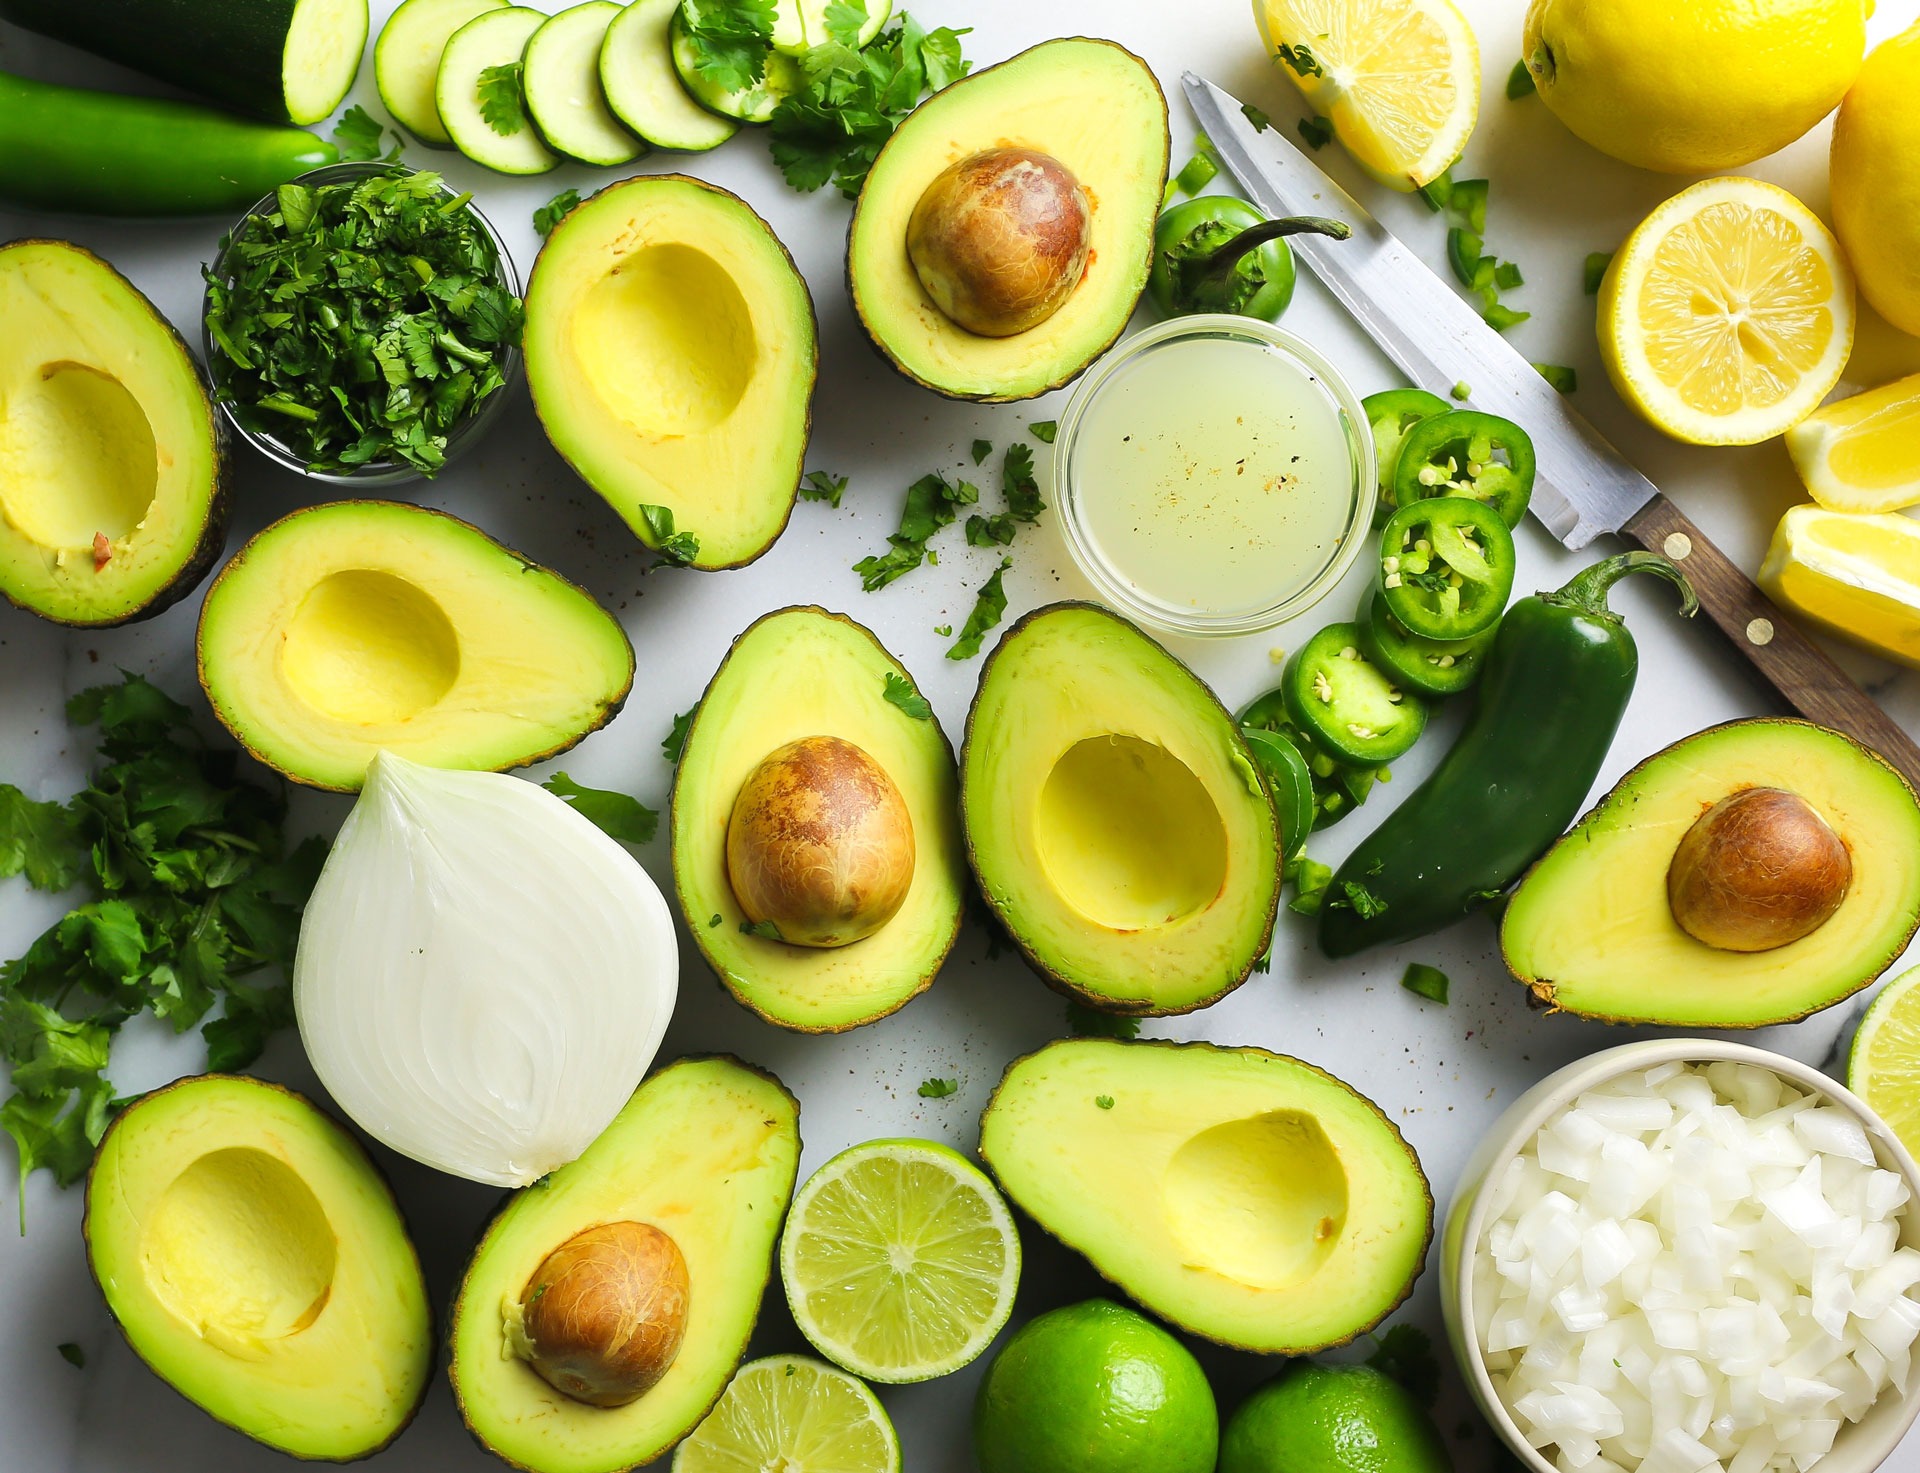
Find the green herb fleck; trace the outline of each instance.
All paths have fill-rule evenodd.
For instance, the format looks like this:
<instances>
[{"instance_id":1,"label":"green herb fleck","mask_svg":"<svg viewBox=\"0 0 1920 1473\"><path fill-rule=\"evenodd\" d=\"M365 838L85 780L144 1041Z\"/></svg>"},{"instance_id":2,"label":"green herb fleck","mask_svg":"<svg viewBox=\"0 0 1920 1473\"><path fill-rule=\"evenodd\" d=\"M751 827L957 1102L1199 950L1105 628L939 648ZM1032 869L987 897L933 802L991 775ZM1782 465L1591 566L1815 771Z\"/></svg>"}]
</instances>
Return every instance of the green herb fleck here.
<instances>
[{"instance_id":1,"label":"green herb fleck","mask_svg":"<svg viewBox=\"0 0 1920 1473\"><path fill-rule=\"evenodd\" d=\"M1419 996L1444 1005L1448 1003L1449 979L1445 972L1430 965L1416 962L1408 964L1401 982L1402 987Z\"/></svg>"},{"instance_id":2,"label":"green herb fleck","mask_svg":"<svg viewBox=\"0 0 1920 1473\"><path fill-rule=\"evenodd\" d=\"M1441 1371L1430 1338L1425 1331L1414 1325L1402 1323L1391 1327L1374 1339L1376 1348L1364 1363L1398 1382L1424 1406L1431 1408L1438 1394Z\"/></svg>"},{"instance_id":3,"label":"green herb fleck","mask_svg":"<svg viewBox=\"0 0 1920 1473\"><path fill-rule=\"evenodd\" d=\"M1388 908L1387 903L1361 882L1343 879L1340 883L1342 898L1333 903L1346 905L1363 919L1372 919L1384 913Z\"/></svg>"},{"instance_id":4,"label":"green herb fleck","mask_svg":"<svg viewBox=\"0 0 1920 1473\"><path fill-rule=\"evenodd\" d=\"M710 918L708 924L708 928L717 928L723 923L723 919L722 915L718 913L714 913Z\"/></svg>"},{"instance_id":5,"label":"green herb fleck","mask_svg":"<svg viewBox=\"0 0 1920 1473\"><path fill-rule=\"evenodd\" d=\"M957 1079L931 1077L925 1080L919 1086L917 1092L920 1098L932 1099L945 1098L955 1093L960 1085Z\"/></svg>"},{"instance_id":6,"label":"green herb fleck","mask_svg":"<svg viewBox=\"0 0 1920 1473\"><path fill-rule=\"evenodd\" d=\"M1318 151L1335 138L1336 132L1333 124L1330 119L1317 115L1300 119L1297 125L1300 136L1310 149Z\"/></svg>"},{"instance_id":7,"label":"green herb fleck","mask_svg":"<svg viewBox=\"0 0 1920 1473\"><path fill-rule=\"evenodd\" d=\"M1593 252L1586 256L1583 266L1583 293L1590 296L1597 295L1612 261L1614 252Z\"/></svg>"},{"instance_id":8,"label":"green herb fleck","mask_svg":"<svg viewBox=\"0 0 1920 1473\"><path fill-rule=\"evenodd\" d=\"M533 216L533 223L536 233L543 239L549 235L571 211L582 202L578 189L569 188L555 195L545 204L536 209Z\"/></svg>"},{"instance_id":9,"label":"green herb fleck","mask_svg":"<svg viewBox=\"0 0 1920 1473\"><path fill-rule=\"evenodd\" d=\"M826 472L815 471L807 475L798 493L800 499L826 503L833 509L838 509L849 482L846 476L835 476Z\"/></svg>"},{"instance_id":10,"label":"green herb fleck","mask_svg":"<svg viewBox=\"0 0 1920 1473\"><path fill-rule=\"evenodd\" d=\"M687 738L701 704L697 700L694 706L674 717L667 737L662 740L661 747L664 759L677 766L683 753Z\"/></svg>"},{"instance_id":11,"label":"green herb fleck","mask_svg":"<svg viewBox=\"0 0 1920 1473\"><path fill-rule=\"evenodd\" d=\"M1561 394L1570 394L1576 391L1578 386L1577 373L1573 367L1553 364L1535 363L1534 368Z\"/></svg>"},{"instance_id":12,"label":"green herb fleck","mask_svg":"<svg viewBox=\"0 0 1920 1473\"><path fill-rule=\"evenodd\" d=\"M1524 58L1515 63L1506 83L1505 92L1508 100L1517 101L1535 93L1537 89L1535 80Z\"/></svg>"},{"instance_id":13,"label":"green herb fleck","mask_svg":"<svg viewBox=\"0 0 1920 1473\"><path fill-rule=\"evenodd\" d=\"M338 148L340 162L370 162L381 158L384 130L380 122L358 104L349 107L332 130L332 138ZM385 155L384 162L397 162L401 155L401 142L396 132L396 143Z\"/></svg>"},{"instance_id":14,"label":"green herb fleck","mask_svg":"<svg viewBox=\"0 0 1920 1473\"><path fill-rule=\"evenodd\" d=\"M504 136L512 136L524 130L527 123L522 90L523 64L518 60L487 67L480 72L477 82L477 99L481 118L495 133Z\"/></svg>"},{"instance_id":15,"label":"green herb fleck","mask_svg":"<svg viewBox=\"0 0 1920 1473\"><path fill-rule=\"evenodd\" d=\"M1033 454L1029 446L1016 442L1008 446L1002 464L1002 488L1010 513L1017 521L1035 523L1046 508L1040 495L1034 468Z\"/></svg>"},{"instance_id":16,"label":"green herb fleck","mask_svg":"<svg viewBox=\"0 0 1920 1473\"><path fill-rule=\"evenodd\" d=\"M937 473L928 473L908 488L897 531L889 536L889 551L858 561L852 569L861 576L863 590L872 592L884 587L928 560L926 543L938 530L954 522L960 507L976 504L979 490L968 482L951 483Z\"/></svg>"},{"instance_id":17,"label":"green herb fleck","mask_svg":"<svg viewBox=\"0 0 1920 1473\"><path fill-rule=\"evenodd\" d=\"M784 940L776 924L770 920L750 921L743 919L738 927L741 933L776 942Z\"/></svg>"},{"instance_id":18,"label":"green herb fleck","mask_svg":"<svg viewBox=\"0 0 1920 1473\"><path fill-rule=\"evenodd\" d=\"M596 789L579 784L563 772L556 772L540 784L543 788L561 799L611 837L628 844L643 845L651 842L657 830L658 814L632 796L615 791Z\"/></svg>"},{"instance_id":19,"label":"green herb fleck","mask_svg":"<svg viewBox=\"0 0 1920 1473\"><path fill-rule=\"evenodd\" d=\"M952 632L952 627L950 623L939 626L935 626L933 632L942 637L950 637Z\"/></svg>"},{"instance_id":20,"label":"green herb fleck","mask_svg":"<svg viewBox=\"0 0 1920 1473\"><path fill-rule=\"evenodd\" d=\"M1000 513L992 516L970 515L965 523L965 534L968 544L979 548L1012 544L1018 528L1011 513Z\"/></svg>"},{"instance_id":21,"label":"green herb fleck","mask_svg":"<svg viewBox=\"0 0 1920 1473\"><path fill-rule=\"evenodd\" d=\"M1241 109L1244 117L1258 131L1265 131L1271 127L1271 119L1264 111L1251 104L1243 104Z\"/></svg>"},{"instance_id":22,"label":"green herb fleck","mask_svg":"<svg viewBox=\"0 0 1920 1473\"><path fill-rule=\"evenodd\" d=\"M1066 1021L1072 1036L1132 1039L1139 1035L1141 1024L1138 1018L1116 1015L1096 1010L1076 1001L1069 1001L1066 1006Z\"/></svg>"},{"instance_id":23,"label":"green herb fleck","mask_svg":"<svg viewBox=\"0 0 1920 1473\"><path fill-rule=\"evenodd\" d=\"M84 1369L86 1362L85 1352L81 1346L73 1342L65 1342L57 1346L57 1351L61 1358L74 1367Z\"/></svg>"},{"instance_id":24,"label":"green herb fleck","mask_svg":"<svg viewBox=\"0 0 1920 1473\"><path fill-rule=\"evenodd\" d=\"M1028 424L1029 433L1042 442L1050 444L1055 441L1057 429L1057 421L1047 420Z\"/></svg>"},{"instance_id":25,"label":"green herb fleck","mask_svg":"<svg viewBox=\"0 0 1920 1473\"><path fill-rule=\"evenodd\" d=\"M1012 567L1011 559L1003 558L995 571L979 589L974 607L962 627L959 637L947 652L947 659L964 660L978 654L985 634L998 625L1003 617L1007 602L1003 587L1004 574Z\"/></svg>"},{"instance_id":26,"label":"green herb fleck","mask_svg":"<svg viewBox=\"0 0 1920 1473\"><path fill-rule=\"evenodd\" d=\"M1324 68L1305 43L1296 46L1283 42L1276 46L1275 51L1277 58L1301 78L1325 76Z\"/></svg>"},{"instance_id":27,"label":"green herb fleck","mask_svg":"<svg viewBox=\"0 0 1920 1473\"><path fill-rule=\"evenodd\" d=\"M933 715L931 706L916 690L911 680L896 672L888 671L885 675L883 698L911 718L918 720L931 720Z\"/></svg>"},{"instance_id":28,"label":"green herb fleck","mask_svg":"<svg viewBox=\"0 0 1920 1473\"><path fill-rule=\"evenodd\" d=\"M687 565L699 556L699 540L691 531L676 531L674 511L664 505L641 503L636 509L645 525L647 539L668 565Z\"/></svg>"},{"instance_id":29,"label":"green herb fleck","mask_svg":"<svg viewBox=\"0 0 1920 1473\"><path fill-rule=\"evenodd\" d=\"M977 466L981 464L991 452L993 447L991 442L985 439L975 439L971 446L971 455L973 464Z\"/></svg>"},{"instance_id":30,"label":"green herb fleck","mask_svg":"<svg viewBox=\"0 0 1920 1473\"><path fill-rule=\"evenodd\" d=\"M1111 1110L1114 1106L1114 1097L1103 1094L1095 1097L1094 1102L1097 1108L1103 1110Z\"/></svg>"}]
</instances>

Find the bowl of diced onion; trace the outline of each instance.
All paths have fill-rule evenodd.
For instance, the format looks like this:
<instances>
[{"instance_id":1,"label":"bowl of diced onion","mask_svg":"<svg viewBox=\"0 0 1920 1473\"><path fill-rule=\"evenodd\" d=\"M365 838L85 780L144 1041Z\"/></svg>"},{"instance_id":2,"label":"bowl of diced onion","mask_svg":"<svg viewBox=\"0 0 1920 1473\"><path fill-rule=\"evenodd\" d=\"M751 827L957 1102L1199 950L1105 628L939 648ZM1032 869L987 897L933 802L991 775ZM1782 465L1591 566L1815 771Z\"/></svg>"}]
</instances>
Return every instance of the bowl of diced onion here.
<instances>
[{"instance_id":1,"label":"bowl of diced onion","mask_svg":"<svg viewBox=\"0 0 1920 1473\"><path fill-rule=\"evenodd\" d=\"M1920 1350L1920 1167L1874 1111L1826 1075L1792 1059L1745 1045L1700 1038L1638 1042L1602 1051L1552 1074L1515 1102L1487 1134L1466 1169L1443 1234L1443 1307L1451 1345L1476 1403L1524 1467L1535 1473L1830 1473L1869 1473L1883 1465L1920 1412L1914 1373Z\"/></svg>"}]
</instances>

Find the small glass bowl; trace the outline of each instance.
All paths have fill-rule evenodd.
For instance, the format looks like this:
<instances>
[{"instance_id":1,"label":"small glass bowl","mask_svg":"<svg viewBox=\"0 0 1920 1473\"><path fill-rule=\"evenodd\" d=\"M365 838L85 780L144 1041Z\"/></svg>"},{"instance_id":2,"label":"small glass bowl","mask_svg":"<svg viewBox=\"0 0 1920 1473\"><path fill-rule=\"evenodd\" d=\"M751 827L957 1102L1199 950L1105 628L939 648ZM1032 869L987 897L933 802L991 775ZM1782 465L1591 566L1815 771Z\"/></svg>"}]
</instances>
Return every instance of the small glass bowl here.
<instances>
[{"instance_id":1,"label":"small glass bowl","mask_svg":"<svg viewBox=\"0 0 1920 1473\"><path fill-rule=\"evenodd\" d=\"M216 401L234 433L279 465L315 481L342 486L394 486L427 478L424 473L405 460L374 461L350 470L313 470L286 442L242 422L233 404L216 392ZM520 371L521 349L515 345L506 347L498 360L504 381L476 410L454 424L448 434L443 469L475 445L511 394ZM382 174L407 175L417 172L402 165L377 162L338 163L310 171L288 182L313 187L352 182ZM496 281L516 298L522 297L520 277L505 243L486 215L470 199L465 206L483 229L496 254ZM279 209L277 190L262 197L230 228L210 268L216 277L226 277L226 245L253 219ZM227 380L227 361L206 329L206 303L203 299L202 342L204 360L216 391L224 390ZM442 192L448 199L458 196L443 184Z\"/></svg>"},{"instance_id":2,"label":"small glass bowl","mask_svg":"<svg viewBox=\"0 0 1920 1473\"><path fill-rule=\"evenodd\" d=\"M1111 352L1080 381L1060 419L1053 452L1053 487L1069 547L1077 565L1108 603L1141 622L1178 635L1206 637L1239 635L1270 629L1305 611L1324 597L1349 569L1368 539L1377 493L1374 447L1361 401L1337 369L1304 339L1263 321L1230 314L1195 314L1170 319L1136 333ZM1084 485L1080 465L1081 431L1088 412L1104 389L1147 355L1202 338L1246 343L1279 355L1324 390L1338 416L1349 453L1347 483L1343 490L1342 529L1326 562L1303 583L1277 592L1272 603L1257 608L1213 611L1156 599L1123 576L1103 555L1087 521L1088 486Z\"/></svg>"}]
</instances>

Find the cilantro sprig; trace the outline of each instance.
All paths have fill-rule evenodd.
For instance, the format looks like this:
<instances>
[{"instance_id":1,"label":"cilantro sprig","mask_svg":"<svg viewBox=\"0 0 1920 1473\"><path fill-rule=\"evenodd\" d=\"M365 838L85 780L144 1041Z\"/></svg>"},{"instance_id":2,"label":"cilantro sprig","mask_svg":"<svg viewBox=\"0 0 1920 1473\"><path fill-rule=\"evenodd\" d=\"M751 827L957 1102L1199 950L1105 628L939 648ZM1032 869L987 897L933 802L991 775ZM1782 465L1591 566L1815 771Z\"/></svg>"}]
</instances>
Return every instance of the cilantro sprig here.
<instances>
[{"instance_id":1,"label":"cilantro sprig","mask_svg":"<svg viewBox=\"0 0 1920 1473\"><path fill-rule=\"evenodd\" d=\"M100 728L100 763L86 787L63 804L32 801L12 786L0 785L0 877L22 875L38 889L83 888L85 898L13 960L0 964L0 1055L10 1068L12 1093L0 1108L0 1125L16 1142L21 1182L35 1169L48 1169L62 1187L81 1176L120 1101L107 1074L114 1036L126 1020L150 1012L178 1033L202 1025L209 1069L231 1072L255 1061L270 1035L293 1018L288 988L243 979L290 968L303 907L327 847L317 837L286 851L283 794L237 776L237 753L206 746L191 728L187 710L140 676L126 675L122 684L83 690L67 704L71 723Z\"/></svg>"},{"instance_id":2,"label":"cilantro sprig","mask_svg":"<svg viewBox=\"0 0 1920 1473\"><path fill-rule=\"evenodd\" d=\"M501 284L498 252L463 195L448 195L436 173L385 173L350 183L280 186L276 210L250 217L222 243L217 269L205 269L217 395L245 426L277 442L315 471L335 472L399 460L430 476L444 464L449 434L506 383L501 359L521 337L522 303Z\"/></svg>"}]
</instances>

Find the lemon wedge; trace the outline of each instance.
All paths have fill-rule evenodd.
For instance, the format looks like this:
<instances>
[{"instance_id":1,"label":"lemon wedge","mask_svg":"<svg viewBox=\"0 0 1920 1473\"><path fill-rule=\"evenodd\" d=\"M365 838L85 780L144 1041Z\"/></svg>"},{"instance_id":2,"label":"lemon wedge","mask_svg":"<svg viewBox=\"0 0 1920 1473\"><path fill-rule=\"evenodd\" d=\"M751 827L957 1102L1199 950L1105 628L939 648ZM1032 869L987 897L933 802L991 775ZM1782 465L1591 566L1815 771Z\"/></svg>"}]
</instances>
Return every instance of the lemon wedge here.
<instances>
[{"instance_id":1,"label":"lemon wedge","mask_svg":"<svg viewBox=\"0 0 1920 1473\"><path fill-rule=\"evenodd\" d=\"M1786 444L1795 468L1815 501L1830 511L1858 513L1886 512L1920 504L1920 373L1820 408L1786 433Z\"/></svg>"},{"instance_id":2,"label":"lemon wedge","mask_svg":"<svg viewBox=\"0 0 1920 1473\"><path fill-rule=\"evenodd\" d=\"M1855 515L1829 511L1811 504L1792 507L1779 523L1757 581L1781 607L1795 611L1835 633L1903 663L1920 667L1920 522L1898 514Z\"/></svg>"},{"instance_id":3,"label":"lemon wedge","mask_svg":"<svg viewBox=\"0 0 1920 1473\"><path fill-rule=\"evenodd\" d=\"M1428 184L1459 157L1477 121L1480 75L1479 51L1470 25L1452 0L1254 0L1254 12L1269 54L1317 113L1330 120L1342 144L1365 171L1387 186L1405 192Z\"/></svg>"},{"instance_id":4,"label":"lemon wedge","mask_svg":"<svg viewBox=\"0 0 1920 1473\"><path fill-rule=\"evenodd\" d=\"M1752 444L1780 435L1815 409L1839 380L1855 334L1855 289L1850 271L1832 233L1803 203L1775 185L1729 176L1697 183L1658 206L1619 249L1601 286L1597 327L1603 360L1617 390L1643 417L1676 439L1695 444Z\"/></svg>"}]
</instances>

